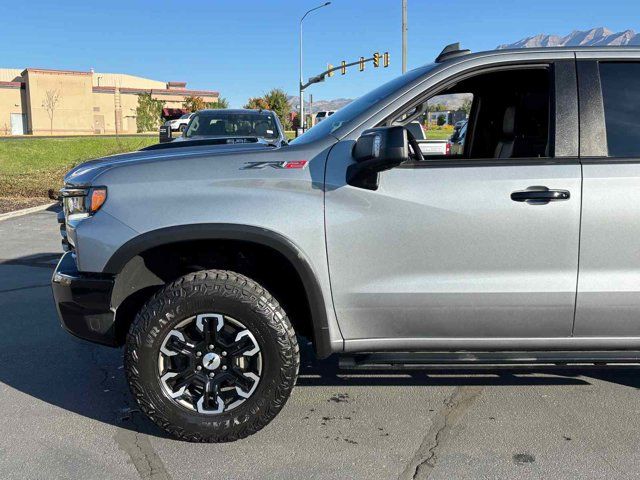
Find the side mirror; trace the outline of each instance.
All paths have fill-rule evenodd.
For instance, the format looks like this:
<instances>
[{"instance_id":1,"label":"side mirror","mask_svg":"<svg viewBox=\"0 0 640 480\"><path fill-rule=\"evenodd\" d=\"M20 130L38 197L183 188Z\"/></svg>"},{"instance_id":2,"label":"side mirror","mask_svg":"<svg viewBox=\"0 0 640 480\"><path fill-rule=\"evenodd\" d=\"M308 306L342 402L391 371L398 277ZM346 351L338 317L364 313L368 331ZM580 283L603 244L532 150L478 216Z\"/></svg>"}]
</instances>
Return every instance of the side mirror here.
<instances>
[{"instance_id":1,"label":"side mirror","mask_svg":"<svg viewBox=\"0 0 640 480\"><path fill-rule=\"evenodd\" d=\"M347 183L357 187L374 190L378 189L378 173L395 167L409 159L409 154L407 132L403 126L393 126L375 128L364 131L356 143L353 150L353 157L356 162L347 169Z\"/></svg>"}]
</instances>

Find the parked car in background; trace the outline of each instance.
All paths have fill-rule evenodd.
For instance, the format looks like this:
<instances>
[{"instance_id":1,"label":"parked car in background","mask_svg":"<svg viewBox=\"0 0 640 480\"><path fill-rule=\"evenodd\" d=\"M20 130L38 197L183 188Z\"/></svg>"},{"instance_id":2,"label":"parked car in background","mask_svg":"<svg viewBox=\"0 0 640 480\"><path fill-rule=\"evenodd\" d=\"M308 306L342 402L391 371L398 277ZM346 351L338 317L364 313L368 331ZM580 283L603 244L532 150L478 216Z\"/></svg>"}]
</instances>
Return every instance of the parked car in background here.
<instances>
[{"instance_id":1,"label":"parked car in background","mask_svg":"<svg viewBox=\"0 0 640 480\"><path fill-rule=\"evenodd\" d=\"M316 124L327 118L335 113L335 111L333 110L329 110L327 111L321 111L317 112L315 119Z\"/></svg>"},{"instance_id":2,"label":"parked car in background","mask_svg":"<svg viewBox=\"0 0 640 480\"><path fill-rule=\"evenodd\" d=\"M229 144L234 143L260 143L280 146L286 143L286 137L278 116L273 111L267 110L233 109L213 109L199 111L193 114L189 123L182 136L174 140L172 144L183 142L207 141L208 144L221 143Z\"/></svg>"},{"instance_id":3,"label":"parked car in background","mask_svg":"<svg viewBox=\"0 0 640 480\"><path fill-rule=\"evenodd\" d=\"M450 151L450 145L448 140L444 139L427 139L426 133L422 125L419 121L413 121L408 123L406 127L407 131L414 137L423 155L448 155Z\"/></svg>"},{"instance_id":4,"label":"parked car in background","mask_svg":"<svg viewBox=\"0 0 640 480\"><path fill-rule=\"evenodd\" d=\"M163 124L170 126L172 131L178 131L182 132L186 129L188 124L192 117L193 117L194 113L188 113L183 115L177 119L169 120Z\"/></svg>"}]
</instances>

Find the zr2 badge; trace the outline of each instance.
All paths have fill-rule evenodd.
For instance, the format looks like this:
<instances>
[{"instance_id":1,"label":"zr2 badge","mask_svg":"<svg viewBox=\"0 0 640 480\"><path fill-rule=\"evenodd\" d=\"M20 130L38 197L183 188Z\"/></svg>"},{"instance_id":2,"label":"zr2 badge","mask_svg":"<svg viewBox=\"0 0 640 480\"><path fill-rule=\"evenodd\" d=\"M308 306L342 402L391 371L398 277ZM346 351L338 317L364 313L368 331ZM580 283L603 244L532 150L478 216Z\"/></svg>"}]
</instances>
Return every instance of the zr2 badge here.
<instances>
[{"instance_id":1,"label":"zr2 badge","mask_svg":"<svg viewBox=\"0 0 640 480\"><path fill-rule=\"evenodd\" d=\"M309 161L305 160L296 160L294 161L274 161L252 162L246 162L244 166L240 169L262 169L266 168L283 169L305 169Z\"/></svg>"}]
</instances>

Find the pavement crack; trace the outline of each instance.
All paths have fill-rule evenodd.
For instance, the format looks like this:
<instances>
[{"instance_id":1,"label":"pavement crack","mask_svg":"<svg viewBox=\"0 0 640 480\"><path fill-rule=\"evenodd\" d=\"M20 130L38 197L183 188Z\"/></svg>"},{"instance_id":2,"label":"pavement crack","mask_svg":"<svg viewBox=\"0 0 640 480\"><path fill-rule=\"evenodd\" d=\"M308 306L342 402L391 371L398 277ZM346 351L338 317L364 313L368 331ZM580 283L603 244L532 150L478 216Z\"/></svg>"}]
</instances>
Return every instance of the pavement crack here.
<instances>
[{"instance_id":1,"label":"pavement crack","mask_svg":"<svg viewBox=\"0 0 640 480\"><path fill-rule=\"evenodd\" d=\"M451 431L471 405L482 392L482 388L473 386L456 387L451 395L444 401L443 405L434 417L431 427L425 436L420 446L400 476L399 480L419 480L428 478L436 464L439 453L447 444L451 437Z\"/></svg>"},{"instance_id":2,"label":"pavement crack","mask_svg":"<svg viewBox=\"0 0 640 480\"><path fill-rule=\"evenodd\" d=\"M126 406L120 409L120 416L114 414L113 423L116 427L116 432L114 436L114 441L122 451L126 453L141 479L146 480L171 480L171 476L166 470L164 463L152 446L149 436L142 432L133 413L137 411L129 406L128 396L125 389L122 393L122 403ZM100 361L98 349L91 346L89 353L90 359L100 373L99 385L100 389L114 389L109 384L110 379L114 378L112 365L105 364ZM126 426L117 425L122 421L123 414L127 415ZM114 393L119 391L117 388Z\"/></svg>"},{"instance_id":3,"label":"pavement crack","mask_svg":"<svg viewBox=\"0 0 640 480\"><path fill-rule=\"evenodd\" d=\"M146 480L171 480L171 475L167 472L163 462L154 449L150 441L148 436L143 433L119 428L114 437L117 446L129 456L141 479Z\"/></svg>"}]
</instances>

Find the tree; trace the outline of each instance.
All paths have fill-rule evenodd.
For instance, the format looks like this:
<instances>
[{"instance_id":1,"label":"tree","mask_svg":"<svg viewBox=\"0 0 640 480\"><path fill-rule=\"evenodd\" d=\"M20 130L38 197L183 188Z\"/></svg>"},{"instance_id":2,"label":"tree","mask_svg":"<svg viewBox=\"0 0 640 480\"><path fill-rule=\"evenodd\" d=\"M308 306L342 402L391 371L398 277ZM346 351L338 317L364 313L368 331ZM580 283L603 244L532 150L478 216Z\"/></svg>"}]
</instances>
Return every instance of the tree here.
<instances>
[{"instance_id":1,"label":"tree","mask_svg":"<svg viewBox=\"0 0 640 480\"><path fill-rule=\"evenodd\" d=\"M470 99L466 99L463 103L460 109L460 110L464 111L467 116L469 115L471 110L472 104L472 100Z\"/></svg>"},{"instance_id":2,"label":"tree","mask_svg":"<svg viewBox=\"0 0 640 480\"><path fill-rule=\"evenodd\" d=\"M446 121L446 119L445 115L439 115L437 118L437 124L438 126L442 126L445 125Z\"/></svg>"},{"instance_id":3,"label":"tree","mask_svg":"<svg viewBox=\"0 0 640 480\"><path fill-rule=\"evenodd\" d=\"M244 108L262 110L272 110L277 114L285 130L290 130L292 123L290 117L290 107L287 94L281 89L275 89L271 90L263 96L250 98Z\"/></svg>"},{"instance_id":4,"label":"tree","mask_svg":"<svg viewBox=\"0 0 640 480\"><path fill-rule=\"evenodd\" d=\"M219 97L217 102L205 102L203 98L198 96L189 96L191 97L186 97L182 107L190 112L195 112L200 110L209 109L222 109L229 108L229 104L228 100L222 97Z\"/></svg>"},{"instance_id":5,"label":"tree","mask_svg":"<svg viewBox=\"0 0 640 480\"><path fill-rule=\"evenodd\" d=\"M297 130L299 127L300 129L299 115L295 112L294 112L292 121L291 122L291 129L293 130Z\"/></svg>"},{"instance_id":6,"label":"tree","mask_svg":"<svg viewBox=\"0 0 640 480\"><path fill-rule=\"evenodd\" d=\"M249 99L246 105L243 107L247 109L262 110L269 110L270 106L266 100L262 97L257 97L253 98L249 98Z\"/></svg>"},{"instance_id":7,"label":"tree","mask_svg":"<svg viewBox=\"0 0 640 480\"><path fill-rule=\"evenodd\" d=\"M137 123L137 131L139 132L152 131L158 128L162 120L162 111L164 107L164 101L153 99L150 93L138 94L138 104L136 109Z\"/></svg>"},{"instance_id":8,"label":"tree","mask_svg":"<svg viewBox=\"0 0 640 480\"><path fill-rule=\"evenodd\" d=\"M290 113L290 107L287 95L282 89L273 89L264 96L264 99L270 107L269 109L274 111L278 116L285 130L289 130L291 126Z\"/></svg>"},{"instance_id":9,"label":"tree","mask_svg":"<svg viewBox=\"0 0 640 480\"><path fill-rule=\"evenodd\" d=\"M48 115L50 119L50 134L53 135L53 126L54 114L57 107L61 99L61 93L57 90L47 90L44 99L42 103L42 107L46 110Z\"/></svg>"},{"instance_id":10,"label":"tree","mask_svg":"<svg viewBox=\"0 0 640 480\"><path fill-rule=\"evenodd\" d=\"M183 108L190 112L194 112L206 109L208 105L207 104L202 97L196 96L190 96L186 97L183 103Z\"/></svg>"},{"instance_id":11,"label":"tree","mask_svg":"<svg viewBox=\"0 0 640 480\"><path fill-rule=\"evenodd\" d=\"M437 104L428 104L427 109L428 112L439 112L448 110L447 106L443 104L439 103L435 103Z\"/></svg>"},{"instance_id":12,"label":"tree","mask_svg":"<svg viewBox=\"0 0 640 480\"><path fill-rule=\"evenodd\" d=\"M218 98L217 102L211 102L207 104L207 108L214 109L225 109L229 108L229 103L227 99L223 97L218 97Z\"/></svg>"}]
</instances>

